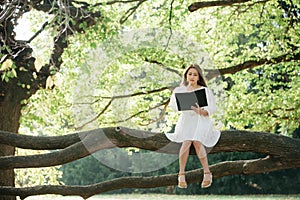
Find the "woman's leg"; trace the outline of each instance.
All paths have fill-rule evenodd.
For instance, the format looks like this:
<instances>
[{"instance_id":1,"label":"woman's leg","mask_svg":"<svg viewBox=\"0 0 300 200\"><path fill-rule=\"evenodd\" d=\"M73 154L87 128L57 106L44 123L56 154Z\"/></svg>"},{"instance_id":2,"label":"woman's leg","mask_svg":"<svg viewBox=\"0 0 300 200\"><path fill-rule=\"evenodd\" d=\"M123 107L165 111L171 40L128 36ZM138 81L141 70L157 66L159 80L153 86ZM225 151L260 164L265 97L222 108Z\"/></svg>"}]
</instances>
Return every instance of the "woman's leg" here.
<instances>
[{"instance_id":1,"label":"woman's leg","mask_svg":"<svg viewBox=\"0 0 300 200\"><path fill-rule=\"evenodd\" d=\"M179 182L185 182L185 176L181 176L185 173L185 169L189 154L191 143L192 145L192 141L184 141L181 146L179 154L179 169L180 167L179 174Z\"/></svg>"},{"instance_id":2,"label":"woman's leg","mask_svg":"<svg viewBox=\"0 0 300 200\"><path fill-rule=\"evenodd\" d=\"M199 159L203 168L204 172L210 172L208 163L207 154L205 149L203 145L198 141L193 141L193 144L196 151L197 156Z\"/></svg>"},{"instance_id":3,"label":"woman's leg","mask_svg":"<svg viewBox=\"0 0 300 200\"><path fill-rule=\"evenodd\" d=\"M212 175L210 171L208 163L207 154L205 149L203 145L198 141L193 141L193 144L195 148L196 152L197 155L200 161L204 171L203 181L202 182L201 187L204 188L210 187L210 186L212 182Z\"/></svg>"}]
</instances>

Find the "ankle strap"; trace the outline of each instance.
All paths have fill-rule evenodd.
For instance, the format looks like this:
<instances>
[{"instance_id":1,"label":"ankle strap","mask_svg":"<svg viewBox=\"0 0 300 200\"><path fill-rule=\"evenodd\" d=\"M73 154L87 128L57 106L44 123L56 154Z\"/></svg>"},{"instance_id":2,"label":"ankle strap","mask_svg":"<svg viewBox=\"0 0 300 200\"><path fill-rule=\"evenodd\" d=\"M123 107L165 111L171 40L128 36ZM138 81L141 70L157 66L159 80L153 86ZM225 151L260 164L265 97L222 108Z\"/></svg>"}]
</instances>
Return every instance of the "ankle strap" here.
<instances>
[{"instance_id":1,"label":"ankle strap","mask_svg":"<svg viewBox=\"0 0 300 200\"><path fill-rule=\"evenodd\" d=\"M204 174L211 174L211 172L204 172Z\"/></svg>"}]
</instances>

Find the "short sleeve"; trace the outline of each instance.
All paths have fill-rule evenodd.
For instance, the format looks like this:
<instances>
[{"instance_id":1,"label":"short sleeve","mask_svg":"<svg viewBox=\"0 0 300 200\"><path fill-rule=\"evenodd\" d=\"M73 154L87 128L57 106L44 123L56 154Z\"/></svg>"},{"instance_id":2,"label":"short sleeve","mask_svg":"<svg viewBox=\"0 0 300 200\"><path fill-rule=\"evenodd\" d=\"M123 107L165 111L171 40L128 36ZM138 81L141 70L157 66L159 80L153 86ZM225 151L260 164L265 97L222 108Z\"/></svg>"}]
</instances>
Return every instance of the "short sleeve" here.
<instances>
[{"instance_id":1,"label":"short sleeve","mask_svg":"<svg viewBox=\"0 0 300 200\"><path fill-rule=\"evenodd\" d=\"M214 96L212 91L208 88L206 88L207 99L208 105L208 106L203 107L207 112L208 110L208 114L209 116L216 112L217 108L216 107L216 100Z\"/></svg>"}]
</instances>

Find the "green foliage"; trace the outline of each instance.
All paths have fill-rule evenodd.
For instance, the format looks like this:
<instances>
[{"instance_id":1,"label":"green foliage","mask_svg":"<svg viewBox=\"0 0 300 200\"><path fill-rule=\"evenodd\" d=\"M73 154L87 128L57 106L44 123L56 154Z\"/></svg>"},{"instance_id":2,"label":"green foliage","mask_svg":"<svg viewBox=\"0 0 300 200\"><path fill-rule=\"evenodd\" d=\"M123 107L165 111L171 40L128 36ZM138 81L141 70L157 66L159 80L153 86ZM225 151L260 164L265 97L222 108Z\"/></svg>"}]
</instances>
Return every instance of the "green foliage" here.
<instances>
[{"instance_id":1,"label":"green foliage","mask_svg":"<svg viewBox=\"0 0 300 200\"><path fill-rule=\"evenodd\" d=\"M15 183L17 187L27 187L39 185L54 185L65 184L61 182L58 179L62 177L62 172L59 171L60 166L56 166L54 167L35 168L27 169L15 169L16 176L15 179ZM37 151L29 150L17 149L17 155L22 156L30 155L35 154L40 154L50 152L48 151Z\"/></svg>"},{"instance_id":2,"label":"green foliage","mask_svg":"<svg viewBox=\"0 0 300 200\"><path fill-rule=\"evenodd\" d=\"M267 68L256 68L247 72L231 76L232 81L240 84L234 84L230 91L228 91L228 95L226 119L228 128L245 129L250 129L275 133L279 133L290 136L295 129L299 127L299 116L300 96L298 88L300 87L299 80L300 65L294 64L296 65L279 65L275 66L271 69Z\"/></svg>"},{"instance_id":3,"label":"green foliage","mask_svg":"<svg viewBox=\"0 0 300 200\"><path fill-rule=\"evenodd\" d=\"M145 1L123 24L118 23L127 17L124 13L132 7L134 3L99 6L89 9L101 11L102 17L95 26L88 28L85 22L79 25L84 31L69 38L69 45L62 56L63 64L59 72L55 71L49 79L52 84L58 87L52 90L41 90L24 103L26 106L22 112L20 133L38 135L60 135L72 132L87 122L80 130L109 126L121 125L140 129L164 132L172 131L178 115L164 107L171 93L170 88L154 93L147 93L164 87L179 85L183 68L192 62L200 62L203 57L207 58L202 65L204 69L219 69L231 67L250 60L257 61L264 59L273 60L279 56L287 54L291 57L299 51L299 17L290 13L299 12L300 4L294 1L294 8L290 5L292 1L281 1L253 2L232 6L205 8L192 13L188 12L187 7L195 1L156 1ZM216 118L221 121L226 129L248 129L269 132L291 136L295 129L299 128L300 104L299 83L300 61L285 61L273 64L266 64L231 75L225 75L209 81L209 86L218 91L219 86L227 98L218 98L218 104L224 112ZM265 175L249 176L237 175L216 180L213 187L205 191L199 190L199 184L194 184L185 191L175 189L179 193L200 194L209 193L219 194L274 193L292 193L297 190L294 186L300 175L295 169L282 172L276 172ZM93 157L88 157L61 167L64 176L60 180L67 184L89 184L130 174L118 172L102 165ZM35 64L38 70L48 61L53 47L52 37L56 34L55 26L51 26L31 43L37 58ZM61 175L57 168L17 172L17 185L29 185L49 183L60 184L54 179ZM1 64L1 79L7 82L17 77L16 66L9 62ZM35 32L46 19L51 22L51 17L41 12L31 12L32 27ZM212 163L224 160L253 158L252 154L239 155L233 154L221 154L212 157ZM142 175L152 175L178 172L178 164L174 163L166 168ZM187 169L199 168L199 163L195 157L191 157ZM138 35L146 30L163 30L163 34L153 35ZM135 33L136 39L124 38L131 42L125 43L121 37L127 32ZM165 188L149 190L155 192L164 192ZM130 167L138 167L136 163L126 163ZM125 149L122 155L126 155L130 149ZM169 37L177 39L173 44ZM136 190L123 190L127 192ZM38 174L43 176L32 176Z\"/></svg>"},{"instance_id":4,"label":"green foliage","mask_svg":"<svg viewBox=\"0 0 300 200\"><path fill-rule=\"evenodd\" d=\"M8 60L7 60L3 63L1 65L0 69L1 73L3 70L2 76L1 74L2 81L8 82L9 80L9 79L17 77L16 66L9 58Z\"/></svg>"}]
</instances>

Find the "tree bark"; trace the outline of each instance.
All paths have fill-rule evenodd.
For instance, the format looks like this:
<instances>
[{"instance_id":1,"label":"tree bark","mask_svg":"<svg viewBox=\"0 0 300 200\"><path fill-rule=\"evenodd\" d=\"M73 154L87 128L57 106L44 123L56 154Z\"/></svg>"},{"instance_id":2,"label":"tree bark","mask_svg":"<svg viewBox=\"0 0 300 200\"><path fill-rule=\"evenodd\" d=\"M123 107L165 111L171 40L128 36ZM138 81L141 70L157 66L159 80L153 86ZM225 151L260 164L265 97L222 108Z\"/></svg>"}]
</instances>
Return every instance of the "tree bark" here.
<instances>
[{"instance_id":1,"label":"tree bark","mask_svg":"<svg viewBox=\"0 0 300 200\"><path fill-rule=\"evenodd\" d=\"M269 58L263 58L259 60L248 60L244 62L237 65L232 66L227 68L215 69L208 69L204 71L208 74L206 74L206 79L209 80L216 77L220 75L230 74L234 74L241 71L259 66L265 65L276 64L283 62L298 61L300 60L300 53L287 53L277 57Z\"/></svg>"},{"instance_id":2,"label":"tree bark","mask_svg":"<svg viewBox=\"0 0 300 200\"><path fill-rule=\"evenodd\" d=\"M79 186L50 185L20 188L6 187L0 187L0 193L3 194L19 196L23 199L29 196L46 194L69 195L76 195L86 199L94 195L114 190L125 188L152 188L173 185L177 185L177 174L169 174L150 177L123 177L91 185ZM216 164L210 166L210 169L213 174L213 178L218 178L231 175L242 174L256 174L275 171L282 169L286 169L286 160L282 160L268 156L267 157L253 160L244 160L223 162ZM203 173L203 169L197 169L186 172L186 177L188 184L202 181ZM300 165L299 160L297 163L291 162L288 168L299 167Z\"/></svg>"},{"instance_id":3,"label":"tree bark","mask_svg":"<svg viewBox=\"0 0 300 200\"><path fill-rule=\"evenodd\" d=\"M188 7L189 11L192 12L197 11L198 9L210 7L223 6L232 6L234 4L238 4L245 3L250 1L252 0L218 0L216 1L208 1L196 2L192 4Z\"/></svg>"},{"instance_id":4,"label":"tree bark","mask_svg":"<svg viewBox=\"0 0 300 200\"><path fill-rule=\"evenodd\" d=\"M6 101L2 101L1 103L0 101L0 130L4 130L9 131L13 133L17 133L19 126L19 119L21 115L21 105L16 102L15 103ZM14 181L14 170L12 169L0 169L0 185L3 186L15 186ZM5 156L13 156L15 153L15 148L14 146L6 145L2 144L1 146L0 144L0 157ZM14 197L4 196L0 196L0 200L10 200L17 199Z\"/></svg>"},{"instance_id":5,"label":"tree bark","mask_svg":"<svg viewBox=\"0 0 300 200\"><path fill-rule=\"evenodd\" d=\"M16 22L20 16L34 8L37 10L41 10L46 13L51 11L54 7L58 8L57 12L60 12L57 2L50 2L36 1L35 3L24 1L13 1L5 3L5 6L0 6L0 13L3 14L0 18L1 27L0 46L3 47L1 51L1 63L10 58L16 67L15 69L17 76L8 80L0 79L0 130L10 132L17 135L19 127L19 122L21 115L22 101L26 100L40 89L45 87L47 78L54 72L50 70L51 67L57 71L59 70L63 61L61 57L64 51L68 46L68 37L76 32L85 32L84 28L80 27L81 23L86 23L87 27L93 26L101 16L100 12L77 12L81 9L70 4L65 8L69 9L67 13L74 23L60 23L59 16L55 22L58 27L58 33L54 38L54 46L53 51L49 59L49 63L43 66L40 71L37 71L35 67L35 59L32 55L33 49L24 41L20 41L16 40L14 27L17 23ZM14 186L14 172L12 168L8 169L0 169L0 186ZM13 156L15 152L15 147L8 144L2 144L0 147L0 157ZM0 200L14 200L16 197L0 196ZM1 76L5 71L0 71ZM82 8L86 9L84 4Z\"/></svg>"},{"instance_id":6,"label":"tree bark","mask_svg":"<svg viewBox=\"0 0 300 200\"><path fill-rule=\"evenodd\" d=\"M76 137L76 133L64 136L53 137L51 141L48 137L42 137L19 135L0 131L0 143L13 146L32 149L42 149L40 145L49 141L46 149L53 149L60 148L60 150L45 154L25 156L8 156L0 158L0 169L26 168L33 167L44 167L64 164L81 158L89 155L99 150L118 147L120 148L129 147L135 147L152 151L160 152L164 153L177 154L179 150L180 144L171 142L166 138L164 134L145 131L136 130L123 127L109 128L98 129L86 132L77 133L78 137ZM227 152L254 152L268 155L276 159L290 161L285 164L285 168L296 167L300 167L300 151L299 147L300 143L300 139L294 139L284 136L260 132L246 131L222 131L221 137L218 143L210 153ZM73 143L67 146L65 142L68 136ZM192 155L196 152L191 151Z\"/></svg>"}]
</instances>

